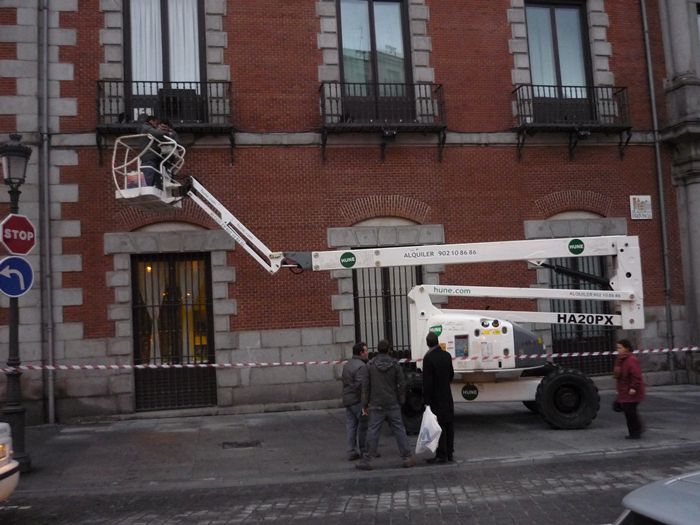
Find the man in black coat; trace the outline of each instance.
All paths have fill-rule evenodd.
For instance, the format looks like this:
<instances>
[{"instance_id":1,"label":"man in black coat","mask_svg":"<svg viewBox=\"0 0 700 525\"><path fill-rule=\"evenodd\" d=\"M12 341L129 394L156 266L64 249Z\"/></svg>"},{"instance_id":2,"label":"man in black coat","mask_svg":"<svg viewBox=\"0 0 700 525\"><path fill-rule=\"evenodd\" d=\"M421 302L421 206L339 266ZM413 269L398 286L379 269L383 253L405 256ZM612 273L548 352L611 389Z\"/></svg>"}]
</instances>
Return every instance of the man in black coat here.
<instances>
[{"instance_id":1,"label":"man in black coat","mask_svg":"<svg viewBox=\"0 0 700 525\"><path fill-rule=\"evenodd\" d=\"M430 332L425 339L429 350L423 358L423 394L425 402L436 416L442 431L434 458L428 459L428 463L445 463L453 461L454 425L454 406L451 389L451 384L454 374L451 355L440 347L436 333Z\"/></svg>"}]
</instances>

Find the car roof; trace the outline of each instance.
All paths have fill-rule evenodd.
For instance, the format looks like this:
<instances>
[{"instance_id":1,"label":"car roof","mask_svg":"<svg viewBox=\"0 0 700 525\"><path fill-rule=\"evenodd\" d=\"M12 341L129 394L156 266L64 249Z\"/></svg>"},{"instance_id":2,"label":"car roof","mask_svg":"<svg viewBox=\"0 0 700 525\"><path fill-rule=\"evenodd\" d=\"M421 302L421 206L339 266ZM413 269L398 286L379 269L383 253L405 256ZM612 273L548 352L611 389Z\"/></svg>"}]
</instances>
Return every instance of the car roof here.
<instances>
[{"instance_id":1,"label":"car roof","mask_svg":"<svg viewBox=\"0 0 700 525\"><path fill-rule=\"evenodd\" d=\"M639 514L656 520L668 525L690 525L697 524L700 513L700 470L672 478L651 483L643 486L629 493L623 500L623 506Z\"/></svg>"}]
</instances>

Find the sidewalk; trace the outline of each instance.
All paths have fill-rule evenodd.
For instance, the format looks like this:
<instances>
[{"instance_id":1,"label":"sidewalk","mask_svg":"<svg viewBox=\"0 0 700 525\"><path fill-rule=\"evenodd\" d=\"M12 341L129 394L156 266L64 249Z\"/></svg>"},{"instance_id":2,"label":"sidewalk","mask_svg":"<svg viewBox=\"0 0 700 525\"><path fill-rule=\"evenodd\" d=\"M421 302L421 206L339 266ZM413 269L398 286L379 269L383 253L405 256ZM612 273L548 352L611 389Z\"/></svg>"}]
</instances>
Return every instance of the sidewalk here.
<instances>
[{"instance_id":1,"label":"sidewalk","mask_svg":"<svg viewBox=\"0 0 700 525\"><path fill-rule=\"evenodd\" d=\"M381 457L374 462L376 471L359 472L344 457L344 411L340 409L257 414L101 421L91 424L28 427L26 447L32 461L33 471L21 478L17 494L38 493L47 494L152 490L172 488L200 488L317 481L403 474L393 438L384 431L380 445ZM649 387L648 397L639 410L648 428L642 441L625 440L626 429L623 416L611 410L613 391L601 391L601 411L589 429L577 431L550 430L540 418L518 403L457 404L455 432L455 465L429 466L420 460L418 469L465 469L502 464L528 463L564 457L570 458L632 453L637 450L700 447L700 387L691 385Z\"/></svg>"}]
</instances>

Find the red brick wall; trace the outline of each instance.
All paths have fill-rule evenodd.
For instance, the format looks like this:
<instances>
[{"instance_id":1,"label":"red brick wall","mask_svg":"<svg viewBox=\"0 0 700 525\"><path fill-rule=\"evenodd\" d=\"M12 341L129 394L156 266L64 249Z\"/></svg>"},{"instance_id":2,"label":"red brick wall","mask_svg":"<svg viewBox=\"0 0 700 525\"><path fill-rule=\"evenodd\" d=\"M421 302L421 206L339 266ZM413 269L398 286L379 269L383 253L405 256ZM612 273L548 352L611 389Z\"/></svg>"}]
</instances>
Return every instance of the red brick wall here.
<instances>
[{"instance_id":1,"label":"red brick wall","mask_svg":"<svg viewBox=\"0 0 700 525\"><path fill-rule=\"evenodd\" d=\"M114 336L114 322L107 320L107 305L115 302L113 289L108 287L106 281L106 273L114 270L112 257L104 257L103 234L113 230L113 224L118 205L114 198L114 190L107 166L99 167L97 152L93 150L80 150L79 155L79 164L75 166L66 166L61 169L61 184L79 184L79 203L65 203L61 204L62 220L80 220L81 236L63 239L62 254L82 254L82 272L63 272L62 281L64 288L83 288L83 306L64 306L64 322L83 322L85 338Z\"/></svg>"},{"instance_id":2,"label":"red brick wall","mask_svg":"<svg viewBox=\"0 0 700 525\"><path fill-rule=\"evenodd\" d=\"M445 111L450 129L460 131L505 131L513 126L511 103L511 72L513 61L508 49L508 42L511 37L511 29L507 17L507 10L510 6L510 0L500 0L485 2L458 0L427 1L430 9L430 20L428 24L428 33L432 40L433 51L430 62L435 69L435 82L443 84L445 96Z\"/></svg>"},{"instance_id":3,"label":"red brick wall","mask_svg":"<svg viewBox=\"0 0 700 525\"><path fill-rule=\"evenodd\" d=\"M318 250L326 248L326 229L346 225L339 209L355 199L380 195L405 195L429 206L426 222L444 224L447 243L523 239L523 221L547 218L535 203L550 193L572 190L590 191L609 196L612 203L610 216L629 218L629 194L652 194L654 221L628 221L629 234L640 235L644 259L646 305L663 305L659 220L653 147L630 145L621 161L615 144L595 147L593 139L581 142L571 162L565 135L556 146L525 145L522 161L517 160L515 146L447 146L440 164L435 146L388 145L385 162L380 161L379 147L327 147L327 162L321 162L320 147L238 147L231 167L228 149L190 149L184 172L194 174L273 250ZM319 126L317 67L322 61L315 39L319 30L314 0L230 2L224 22L229 35L225 59L230 64L234 95L235 126L246 131L284 132L308 130ZM449 129L465 131L508 131L513 122L510 103L512 58L508 51L510 28L506 15L509 1L431 0L429 30L432 41L436 81L444 85ZM80 150L80 166L62 168L61 182L80 184L80 203L62 205L63 218L81 220L82 238L63 240L63 253L83 253L83 272L63 275L64 286L85 288L85 305L66 308L65 319L85 321L86 337L113 336L113 323L107 322L106 305L113 302L112 291L106 287L105 273L112 270L112 258L103 256L103 233L130 230L149 222L142 217L129 217L114 199L107 166L98 167L95 150ZM230 318L233 330L337 325L339 315L331 310L330 296L338 291L329 273L293 275L285 271L271 277L239 248L229 255L229 263L237 269L229 294L237 300L238 314ZM618 85L629 87L634 130L651 128L642 37L636 2L605 2L610 21L608 37L613 47L612 69ZM61 119L62 131L94 129L95 82L103 55L98 43L102 19L97 0L91 0L77 13L62 15L60 24L78 28L78 47L61 49L61 60L76 63L76 81L62 83L61 94L79 98L80 117ZM510 265L466 265L449 267L441 280L447 283L510 285L528 285L535 279L523 263ZM674 191L669 182L666 188L675 305L683 302ZM656 76L664 73L655 2L649 2ZM184 212L180 220L215 226ZM491 303L494 309L520 303L505 300ZM576 209L596 211L594 204L582 202ZM671 157L665 150L663 164L668 169ZM167 220L179 220L176 212ZM0 46L2 56L10 51Z\"/></svg>"},{"instance_id":4,"label":"red brick wall","mask_svg":"<svg viewBox=\"0 0 700 525\"><path fill-rule=\"evenodd\" d=\"M61 28L77 29L77 41L75 46L60 46L59 51L59 62L74 64L74 81L61 81L61 97L78 99L78 116L74 117L63 116L60 121L60 130L64 133L82 133L94 131L96 124L96 87L99 76L99 64L104 61L104 51L100 44L100 37L99 30L104 28L104 15L99 10L99 0L81 0L79 12L64 12L60 14L59 22Z\"/></svg>"},{"instance_id":5,"label":"red brick wall","mask_svg":"<svg viewBox=\"0 0 700 525\"><path fill-rule=\"evenodd\" d=\"M321 62L321 56L317 47L318 19L315 13L315 1L280 0L257 0L253 2L229 2L224 22L228 31L228 48L225 53L225 62L231 66L231 79L233 83L235 124L240 130L273 132L290 131L302 131L319 126L318 79L317 67Z\"/></svg>"},{"instance_id":6,"label":"red brick wall","mask_svg":"<svg viewBox=\"0 0 700 525\"><path fill-rule=\"evenodd\" d=\"M639 2L605 2L605 8L609 17L608 38L612 44L613 52L610 63L611 70L614 72L617 86L628 86L632 121L635 130L652 130L646 60ZM652 66L655 77L655 90L659 115L662 120L665 113L663 82L665 75L663 46L658 15L659 9L656 1L652 0L647 3L647 13L650 33L650 43L652 50Z\"/></svg>"},{"instance_id":7,"label":"red brick wall","mask_svg":"<svg viewBox=\"0 0 700 525\"><path fill-rule=\"evenodd\" d=\"M17 47L15 43L7 42L0 42L0 60L17 60ZM0 96L10 96L17 95L16 86L16 79L12 78L4 78L0 77ZM5 25L14 25L17 23L16 8L0 8L0 26ZM8 133L16 131L16 119L14 115L0 115L0 132L4 133Z\"/></svg>"},{"instance_id":8,"label":"red brick wall","mask_svg":"<svg viewBox=\"0 0 700 525\"><path fill-rule=\"evenodd\" d=\"M322 60L316 42L320 22L315 13L315 0L291 1L259 0L255 2L230 3L223 22L229 38L224 60L230 65L234 99L234 125L246 131L282 132L311 130L320 126L317 69ZM506 131L513 125L511 106L511 69L514 61L508 50L511 29L507 19L508 0L487 2L460 0L428 1L430 16L428 28L433 48L431 64L435 69L435 81L444 85L449 129L471 131ZM104 53L99 44L99 29L103 27L103 14L98 11L99 0L85 0L77 13L62 13L61 27L78 27L78 46L62 46L59 60L75 63L76 80L61 82L61 95L79 99L79 117L62 117L61 122L62 131L83 131L95 128L95 84ZM609 2L605 5L610 21L608 37L613 49L611 64L617 85L629 87L633 128L644 130L651 128L642 32L638 4L634 2ZM655 0L648 5L658 97L662 96L663 54Z\"/></svg>"}]
</instances>

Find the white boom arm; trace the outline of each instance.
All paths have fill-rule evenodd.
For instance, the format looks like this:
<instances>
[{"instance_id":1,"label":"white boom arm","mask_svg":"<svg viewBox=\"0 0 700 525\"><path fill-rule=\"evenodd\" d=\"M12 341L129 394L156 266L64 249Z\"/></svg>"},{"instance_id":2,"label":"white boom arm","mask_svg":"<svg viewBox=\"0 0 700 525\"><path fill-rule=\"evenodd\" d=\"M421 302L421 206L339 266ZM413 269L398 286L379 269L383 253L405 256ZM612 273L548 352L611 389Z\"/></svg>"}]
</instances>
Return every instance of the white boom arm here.
<instances>
[{"instance_id":1,"label":"white boom arm","mask_svg":"<svg viewBox=\"0 0 700 525\"><path fill-rule=\"evenodd\" d=\"M553 324L589 324L619 326L627 329L644 328L643 289L639 245L637 236L602 236L598 237L566 238L442 245L312 252L313 270L323 270L437 264L481 263L524 260L538 266L542 265L547 259L558 258L600 256L614 256L612 274L609 283L612 291L571 289L523 288L424 285L413 289L408 296L416 305L418 315L433 308L431 296L492 297L616 301L620 308L620 314L574 314L566 312L469 311L491 317L503 317L516 322L539 322Z\"/></svg>"},{"instance_id":2,"label":"white boom arm","mask_svg":"<svg viewBox=\"0 0 700 525\"><path fill-rule=\"evenodd\" d=\"M609 284L612 290L596 290L427 285L414 288L409 295L416 308L418 316L431 310L433 296L488 297L613 301L619 305L620 314L573 314L569 312L554 312L473 310L469 312L492 317L504 317L516 322L538 322L552 324L580 324L618 326L627 329L644 327L642 274L638 238L634 236L602 236L598 237L566 238L380 248L311 252L311 266L314 271L345 269L436 264L484 263L523 260L540 267L547 259L575 257L613 256L613 269ZM193 176L183 187L184 192L262 266L272 275L284 267L293 268L306 265L287 263L283 252L273 252L231 213Z\"/></svg>"},{"instance_id":3,"label":"white boom arm","mask_svg":"<svg viewBox=\"0 0 700 525\"><path fill-rule=\"evenodd\" d=\"M644 328L644 320L642 299L631 291L615 291L568 289L524 288L426 285L421 285L413 288L409 293L409 297L414 304L419 317L433 309L433 299L437 296L470 297L497 297L539 299L614 301L620 304L621 314L553 312L479 310L469 310L470 313L475 313L488 317L502 317L515 322L522 322L556 324L576 324L614 326L620 326L625 329Z\"/></svg>"},{"instance_id":4,"label":"white boom arm","mask_svg":"<svg viewBox=\"0 0 700 525\"><path fill-rule=\"evenodd\" d=\"M205 212L264 268L271 274L276 273L283 265L284 254L280 252L273 252L258 238L251 232L231 213L194 177L190 177L183 189L194 202Z\"/></svg>"},{"instance_id":5,"label":"white boom arm","mask_svg":"<svg viewBox=\"0 0 700 525\"><path fill-rule=\"evenodd\" d=\"M637 238L625 236L601 236L577 239L565 238L439 245L428 245L405 247L374 248L368 249L313 252L312 261L314 270L328 270L348 268L354 266L363 268L413 265L473 263L524 260L538 265L544 260L556 258L614 255L624 255L626 248L630 248L625 259L634 259L639 250Z\"/></svg>"}]
</instances>

